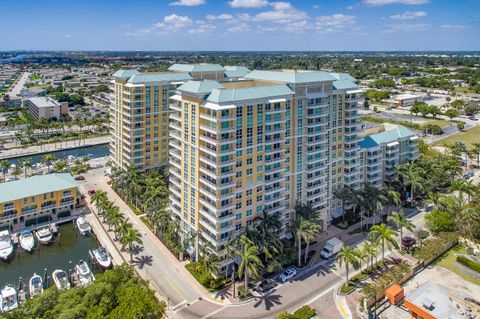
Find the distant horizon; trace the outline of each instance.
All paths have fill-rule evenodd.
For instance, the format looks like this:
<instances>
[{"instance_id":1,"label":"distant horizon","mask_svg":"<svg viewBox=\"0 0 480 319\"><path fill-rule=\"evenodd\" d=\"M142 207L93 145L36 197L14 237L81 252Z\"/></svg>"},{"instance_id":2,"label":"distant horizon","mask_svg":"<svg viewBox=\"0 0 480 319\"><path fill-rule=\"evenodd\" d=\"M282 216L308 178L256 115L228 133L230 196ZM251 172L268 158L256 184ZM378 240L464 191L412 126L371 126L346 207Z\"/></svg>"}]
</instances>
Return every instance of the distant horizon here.
<instances>
[{"instance_id":1,"label":"distant horizon","mask_svg":"<svg viewBox=\"0 0 480 319\"><path fill-rule=\"evenodd\" d=\"M232 52L253 53L259 52L262 53L304 53L302 52L311 53L384 53L440 53L445 52L462 53L467 52L480 53L480 49L468 50L450 50L446 49L442 50L372 50L126 50L117 50L87 49L80 49L76 50L72 49L57 49L53 50L31 49L16 49L12 50L0 50L0 53L35 53L50 52L54 53L63 52L110 52L114 53L116 52L149 53L173 53L178 52L189 53L204 52L213 53L217 52L228 53Z\"/></svg>"}]
</instances>

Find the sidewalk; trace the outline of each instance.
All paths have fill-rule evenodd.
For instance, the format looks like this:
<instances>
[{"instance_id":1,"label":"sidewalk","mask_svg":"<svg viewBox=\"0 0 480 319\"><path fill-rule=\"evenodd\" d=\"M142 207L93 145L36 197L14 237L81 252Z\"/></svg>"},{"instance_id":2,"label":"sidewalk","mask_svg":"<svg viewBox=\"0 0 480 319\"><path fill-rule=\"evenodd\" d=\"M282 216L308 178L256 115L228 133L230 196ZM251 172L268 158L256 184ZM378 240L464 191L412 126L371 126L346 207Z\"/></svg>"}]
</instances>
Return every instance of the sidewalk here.
<instances>
[{"instance_id":1,"label":"sidewalk","mask_svg":"<svg viewBox=\"0 0 480 319\"><path fill-rule=\"evenodd\" d=\"M41 153L71 149L73 148L89 146L107 143L111 140L109 136L101 136L99 137L89 138L85 140L79 141L78 140L72 141L63 142L46 144L42 145L31 146L24 148L20 147L2 150L0 152L0 159L15 157L30 155L35 155ZM6 143L5 146L9 146Z\"/></svg>"}]
</instances>

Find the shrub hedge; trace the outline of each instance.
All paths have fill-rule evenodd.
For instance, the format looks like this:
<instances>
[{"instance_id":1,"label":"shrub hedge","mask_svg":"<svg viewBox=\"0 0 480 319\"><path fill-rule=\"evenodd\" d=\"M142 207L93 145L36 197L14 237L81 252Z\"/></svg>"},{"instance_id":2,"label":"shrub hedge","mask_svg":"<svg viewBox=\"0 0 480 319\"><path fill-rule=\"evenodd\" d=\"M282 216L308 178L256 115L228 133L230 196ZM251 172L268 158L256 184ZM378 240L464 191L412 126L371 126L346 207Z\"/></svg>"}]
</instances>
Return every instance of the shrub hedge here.
<instances>
[{"instance_id":1,"label":"shrub hedge","mask_svg":"<svg viewBox=\"0 0 480 319\"><path fill-rule=\"evenodd\" d=\"M480 264L475 262L471 260L466 257L462 256L457 256L456 259L456 261L465 266L475 271L480 273Z\"/></svg>"}]
</instances>

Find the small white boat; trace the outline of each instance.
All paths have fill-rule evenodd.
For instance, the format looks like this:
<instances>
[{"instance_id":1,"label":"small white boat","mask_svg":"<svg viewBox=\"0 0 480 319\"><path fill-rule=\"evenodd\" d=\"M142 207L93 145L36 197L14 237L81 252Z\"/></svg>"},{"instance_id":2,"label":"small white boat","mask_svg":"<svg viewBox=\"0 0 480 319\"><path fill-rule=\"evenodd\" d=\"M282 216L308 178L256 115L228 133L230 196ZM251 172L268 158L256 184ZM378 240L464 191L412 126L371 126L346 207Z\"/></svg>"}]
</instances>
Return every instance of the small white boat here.
<instances>
[{"instance_id":1,"label":"small white boat","mask_svg":"<svg viewBox=\"0 0 480 319\"><path fill-rule=\"evenodd\" d=\"M77 273L80 285L85 286L89 284L95 280L94 274L93 274L88 265L85 261L80 261L75 267L76 273Z\"/></svg>"},{"instance_id":2,"label":"small white boat","mask_svg":"<svg viewBox=\"0 0 480 319\"><path fill-rule=\"evenodd\" d=\"M49 227L45 227L40 229L35 232L37 238L40 243L46 245L50 243L53 237Z\"/></svg>"},{"instance_id":3,"label":"small white boat","mask_svg":"<svg viewBox=\"0 0 480 319\"><path fill-rule=\"evenodd\" d=\"M71 285L69 281L68 274L64 271L60 269L56 269L52 274L52 277L55 284L58 290L67 290L71 288Z\"/></svg>"},{"instance_id":4,"label":"small white boat","mask_svg":"<svg viewBox=\"0 0 480 319\"><path fill-rule=\"evenodd\" d=\"M78 229L81 234L85 236L90 234L92 230L91 226L88 222L88 221L85 216L81 216L77 218L76 223Z\"/></svg>"},{"instance_id":5,"label":"small white boat","mask_svg":"<svg viewBox=\"0 0 480 319\"><path fill-rule=\"evenodd\" d=\"M13 252L13 247L14 249L8 230L2 230L4 231L0 231L0 259L2 260L6 260L11 256Z\"/></svg>"},{"instance_id":6,"label":"small white boat","mask_svg":"<svg viewBox=\"0 0 480 319\"><path fill-rule=\"evenodd\" d=\"M25 230L21 232L19 236L19 243L22 249L26 250L26 251L30 252L33 250L35 243L35 239L33 233L29 230Z\"/></svg>"},{"instance_id":7,"label":"small white boat","mask_svg":"<svg viewBox=\"0 0 480 319\"><path fill-rule=\"evenodd\" d=\"M43 292L43 282L42 277L34 273L34 274L30 279L29 283L29 287L30 297L33 297Z\"/></svg>"},{"instance_id":8,"label":"small white boat","mask_svg":"<svg viewBox=\"0 0 480 319\"><path fill-rule=\"evenodd\" d=\"M96 261L102 268L107 269L111 267L112 263L112 262L111 258L107 250L103 247L98 248L90 251Z\"/></svg>"},{"instance_id":9,"label":"small white boat","mask_svg":"<svg viewBox=\"0 0 480 319\"><path fill-rule=\"evenodd\" d=\"M1 291L0 296L1 294L0 301L0 312L8 312L17 308L18 306L17 294L15 288L7 285Z\"/></svg>"}]
</instances>

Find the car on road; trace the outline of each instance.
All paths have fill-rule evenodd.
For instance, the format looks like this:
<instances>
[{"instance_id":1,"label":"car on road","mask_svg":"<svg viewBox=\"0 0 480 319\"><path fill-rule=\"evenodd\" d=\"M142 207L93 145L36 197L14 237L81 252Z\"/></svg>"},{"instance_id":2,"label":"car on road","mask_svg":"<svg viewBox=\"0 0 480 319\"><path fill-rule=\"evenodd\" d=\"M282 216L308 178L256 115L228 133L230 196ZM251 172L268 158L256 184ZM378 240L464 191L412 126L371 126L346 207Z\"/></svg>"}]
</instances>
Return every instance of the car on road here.
<instances>
[{"instance_id":1,"label":"car on road","mask_svg":"<svg viewBox=\"0 0 480 319\"><path fill-rule=\"evenodd\" d=\"M474 172L470 171L463 175L463 179L466 180L470 179L470 178L474 177Z\"/></svg>"},{"instance_id":2,"label":"car on road","mask_svg":"<svg viewBox=\"0 0 480 319\"><path fill-rule=\"evenodd\" d=\"M90 196L94 194L96 191L94 189L90 189L89 188L88 193Z\"/></svg>"},{"instance_id":3,"label":"car on road","mask_svg":"<svg viewBox=\"0 0 480 319\"><path fill-rule=\"evenodd\" d=\"M293 278L297 275L297 271L292 267L288 267L285 271L280 274L279 279L281 282L285 282Z\"/></svg>"},{"instance_id":4,"label":"car on road","mask_svg":"<svg viewBox=\"0 0 480 319\"><path fill-rule=\"evenodd\" d=\"M468 116L468 119L474 121L476 121L477 120L475 116Z\"/></svg>"},{"instance_id":5,"label":"car on road","mask_svg":"<svg viewBox=\"0 0 480 319\"><path fill-rule=\"evenodd\" d=\"M85 180L85 177L80 175L73 178L78 181L82 181Z\"/></svg>"}]
</instances>

